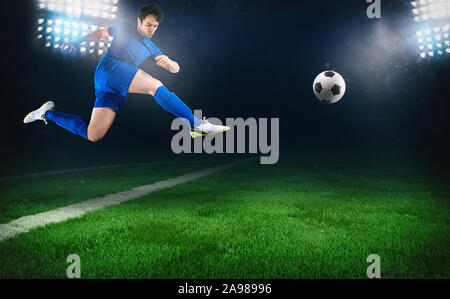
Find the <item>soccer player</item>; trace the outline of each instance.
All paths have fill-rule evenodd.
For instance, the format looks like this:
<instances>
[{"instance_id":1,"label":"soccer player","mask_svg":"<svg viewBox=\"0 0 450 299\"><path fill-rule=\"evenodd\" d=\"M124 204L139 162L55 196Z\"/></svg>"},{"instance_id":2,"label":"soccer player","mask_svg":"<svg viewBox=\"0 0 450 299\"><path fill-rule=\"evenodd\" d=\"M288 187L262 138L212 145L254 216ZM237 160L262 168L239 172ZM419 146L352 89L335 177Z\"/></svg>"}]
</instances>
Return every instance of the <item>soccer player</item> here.
<instances>
[{"instance_id":1,"label":"soccer player","mask_svg":"<svg viewBox=\"0 0 450 299\"><path fill-rule=\"evenodd\" d=\"M127 98L127 93L150 94L166 110L174 115L185 119L191 126L191 136L195 137L227 131L230 127L211 124L206 119L200 120L194 116L191 110L173 93L168 90L160 81L138 68L144 60L150 58L159 66L173 73L179 72L180 68L178 64L160 51L150 39L155 33L163 17L159 8L155 3L141 6L138 11L137 26L133 26L130 22L122 21L108 28L97 30L77 40L62 44L61 50L69 49L70 53L84 42L94 41L110 36L114 38L108 50L98 64L95 74L95 91L96 99L89 124L79 116L61 112L54 109L55 103L49 100L38 109L31 112L24 118L24 123L29 123L38 120L43 120L47 125L47 120L53 121L58 125L71 132L93 142L101 140L106 134Z\"/></svg>"}]
</instances>

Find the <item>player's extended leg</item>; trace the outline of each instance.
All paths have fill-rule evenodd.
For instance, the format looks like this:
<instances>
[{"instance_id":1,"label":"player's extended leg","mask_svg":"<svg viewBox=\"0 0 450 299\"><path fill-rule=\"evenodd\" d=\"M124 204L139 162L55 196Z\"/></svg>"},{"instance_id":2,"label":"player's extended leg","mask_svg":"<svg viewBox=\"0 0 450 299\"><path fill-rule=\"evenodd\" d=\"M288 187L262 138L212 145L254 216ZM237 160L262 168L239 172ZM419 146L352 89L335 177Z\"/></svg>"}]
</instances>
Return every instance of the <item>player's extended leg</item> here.
<instances>
[{"instance_id":1,"label":"player's extended leg","mask_svg":"<svg viewBox=\"0 0 450 299\"><path fill-rule=\"evenodd\" d=\"M151 94L159 104L161 106L167 111L179 118L187 119L189 123L187 124L193 127L191 130L191 136L194 138L211 134L214 134L226 131L230 129L228 126L216 125L209 123L206 119L202 121L195 117L190 109L173 93L167 90L167 88L158 80L143 71L139 69L133 79L128 91L130 93Z\"/></svg>"},{"instance_id":2,"label":"player's extended leg","mask_svg":"<svg viewBox=\"0 0 450 299\"><path fill-rule=\"evenodd\" d=\"M145 72L139 69L136 74L132 81L128 91L129 93L148 94L152 95L158 103L161 106L167 111L171 113L177 117L184 118L189 120L189 125L194 126L198 126L202 124L202 121L195 117L190 109L173 93L167 90L167 88L158 80L154 78Z\"/></svg>"},{"instance_id":3,"label":"player's extended leg","mask_svg":"<svg viewBox=\"0 0 450 299\"><path fill-rule=\"evenodd\" d=\"M93 142L98 141L103 138L106 133L115 119L116 113L112 108L104 107L95 108L94 107L89 125L81 116L69 114L54 110L54 104L52 101L48 101L38 109L31 112L24 119L24 123L30 123L37 120L44 120L47 124L47 120L53 121L58 125L71 132Z\"/></svg>"}]
</instances>

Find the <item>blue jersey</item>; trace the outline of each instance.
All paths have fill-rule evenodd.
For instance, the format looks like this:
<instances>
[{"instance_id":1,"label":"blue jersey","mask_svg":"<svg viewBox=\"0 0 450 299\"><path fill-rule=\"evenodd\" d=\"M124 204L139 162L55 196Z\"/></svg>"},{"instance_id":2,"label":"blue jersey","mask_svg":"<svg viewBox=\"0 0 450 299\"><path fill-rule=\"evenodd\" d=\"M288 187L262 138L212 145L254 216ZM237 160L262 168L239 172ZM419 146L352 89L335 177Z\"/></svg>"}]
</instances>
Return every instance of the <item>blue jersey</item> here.
<instances>
[{"instance_id":1,"label":"blue jersey","mask_svg":"<svg viewBox=\"0 0 450 299\"><path fill-rule=\"evenodd\" d=\"M129 21L122 21L108 28L108 32L114 38L108 50L101 60L97 67L95 75L95 86L97 98L102 94L106 93L111 94L117 94L122 97L126 97L130 85L135 75L138 70L138 66L145 60L149 58L154 58L163 54L148 37L143 36L137 31L136 24L134 27Z\"/></svg>"},{"instance_id":2,"label":"blue jersey","mask_svg":"<svg viewBox=\"0 0 450 299\"><path fill-rule=\"evenodd\" d=\"M131 65L138 66L147 58L154 58L163 54L162 53L149 38L141 35L137 30L136 25L133 26L129 21L122 21L108 28L109 34L114 37L114 38L106 54L116 59L127 63Z\"/></svg>"}]
</instances>

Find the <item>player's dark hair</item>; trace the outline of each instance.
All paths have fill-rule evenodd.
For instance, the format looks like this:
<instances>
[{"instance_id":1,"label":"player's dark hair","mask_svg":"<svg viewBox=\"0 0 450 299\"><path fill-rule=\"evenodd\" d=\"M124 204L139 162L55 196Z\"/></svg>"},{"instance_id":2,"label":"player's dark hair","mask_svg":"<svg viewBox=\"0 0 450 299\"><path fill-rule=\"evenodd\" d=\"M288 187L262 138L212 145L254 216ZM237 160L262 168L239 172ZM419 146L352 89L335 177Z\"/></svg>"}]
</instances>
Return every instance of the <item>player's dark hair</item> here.
<instances>
[{"instance_id":1,"label":"player's dark hair","mask_svg":"<svg viewBox=\"0 0 450 299\"><path fill-rule=\"evenodd\" d=\"M162 22L163 18L163 15L161 11L157 5L153 3L151 4L147 4L140 7L138 11L138 16L141 21L143 21L148 15L152 15L155 16L155 17L158 22Z\"/></svg>"}]
</instances>

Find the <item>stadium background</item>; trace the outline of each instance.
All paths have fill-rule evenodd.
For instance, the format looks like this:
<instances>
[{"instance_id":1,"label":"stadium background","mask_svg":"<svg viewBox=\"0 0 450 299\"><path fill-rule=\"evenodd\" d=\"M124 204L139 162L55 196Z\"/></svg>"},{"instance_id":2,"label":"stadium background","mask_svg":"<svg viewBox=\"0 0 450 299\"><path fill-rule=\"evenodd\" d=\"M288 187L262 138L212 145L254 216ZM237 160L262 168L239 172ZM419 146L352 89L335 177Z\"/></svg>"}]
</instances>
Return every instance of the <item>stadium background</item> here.
<instances>
[{"instance_id":1,"label":"stadium background","mask_svg":"<svg viewBox=\"0 0 450 299\"><path fill-rule=\"evenodd\" d=\"M160 80L192 109L202 109L204 115L220 118L280 118L280 163L294 157L299 164L297 169L286 171L286 176L308 176L308 172L323 168L338 181L342 167L354 168L361 172L361 177L372 172L390 180L401 166L399 173L407 172L410 165L420 168L422 186L440 186L436 196L445 211L448 206L450 132L449 109L449 55L426 60L419 57L409 1L382 1L382 19L369 19L366 15L367 1L264 1L158 1L165 16L153 40L162 51L181 65L181 72L173 75L148 61L141 68ZM47 126L41 121L26 126L22 121L25 115L49 99L54 100L58 110L89 118L95 98L93 78L99 56L83 58L44 48L35 41L37 13L34 1L4 2L1 59L3 77L0 158L0 176L10 176L43 171L128 163L181 160L237 159L239 154L172 154L170 148L172 116L159 107L151 96L129 95L128 101L105 138L98 143L91 143L69 133L51 122ZM311 84L318 73L328 69L336 70L346 79L347 91L343 99L335 105L320 104L314 97ZM135 22L137 8L148 1L120 1L120 18ZM269 166L278 171L279 185L290 180L280 174L285 170L276 166L263 165L265 173L271 173ZM448 229L444 225L439 232L439 242L448 249ZM381 160L383 165L393 162L391 172L377 169ZM435 254L433 262L442 259ZM402 273L410 273L406 267Z\"/></svg>"},{"instance_id":2,"label":"stadium background","mask_svg":"<svg viewBox=\"0 0 450 299\"><path fill-rule=\"evenodd\" d=\"M422 60L418 57L411 30L406 24L412 23L408 1L383 1L382 20L366 18L366 2L323 1L321 5L296 1L165 1L159 4L166 17L154 38L156 45L181 65L180 74L172 75L148 61L141 67L160 80L174 92L192 109L202 109L205 115L224 119L228 117L280 117L281 154L288 152L353 150L374 151L380 149L419 153L423 159L435 158L438 152L448 152L450 127L447 115L449 106L449 59ZM53 124L38 123L27 126L21 123L24 116L47 99L52 99L61 111L89 118L94 100L93 77L99 57L81 58L44 49L35 42L36 12L33 1L21 1L3 10L8 25L3 29L4 37L2 52L3 92L2 139L2 162L13 167L27 157L50 159L68 159L80 153L85 157L116 152L124 154L138 151L146 153L170 151L170 125L172 117L157 105L151 96L130 95L126 106L104 139L99 144L92 144L68 133ZM335 105L324 105L315 100L311 87L315 75L327 68L341 73L347 81L347 93L342 101ZM120 4L120 16L134 22L137 8L146 1L128 1Z\"/></svg>"}]
</instances>

